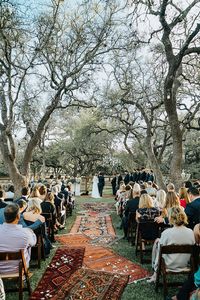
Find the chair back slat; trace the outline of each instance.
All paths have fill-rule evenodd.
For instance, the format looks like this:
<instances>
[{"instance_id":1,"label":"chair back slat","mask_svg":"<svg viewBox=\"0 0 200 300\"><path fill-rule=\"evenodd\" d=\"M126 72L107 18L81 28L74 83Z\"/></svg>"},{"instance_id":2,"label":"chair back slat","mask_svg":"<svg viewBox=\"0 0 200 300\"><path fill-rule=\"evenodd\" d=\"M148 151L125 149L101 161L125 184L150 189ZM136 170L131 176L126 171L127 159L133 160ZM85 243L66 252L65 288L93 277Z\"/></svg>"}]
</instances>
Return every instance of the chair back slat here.
<instances>
[{"instance_id":1,"label":"chair back slat","mask_svg":"<svg viewBox=\"0 0 200 300\"><path fill-rule=\"evenodd\" d=\"M173 244L173 245L162 246L161 244L161 253L164 254L178 254L176 253L185 254L192 254L194 250L194 246L192 245L177 245Z\"/></svg>"},{"instance_id":2,"label":"chair back slat","mask_svg":"<svg viewBox=\"0 0 200 300\"><path fill-rule=\"evenodd\" d=\"M18 252L0 252L0 261L11 260L18 260L22 259L22 254L21 250Z\"/></svg>"}]
</instances>

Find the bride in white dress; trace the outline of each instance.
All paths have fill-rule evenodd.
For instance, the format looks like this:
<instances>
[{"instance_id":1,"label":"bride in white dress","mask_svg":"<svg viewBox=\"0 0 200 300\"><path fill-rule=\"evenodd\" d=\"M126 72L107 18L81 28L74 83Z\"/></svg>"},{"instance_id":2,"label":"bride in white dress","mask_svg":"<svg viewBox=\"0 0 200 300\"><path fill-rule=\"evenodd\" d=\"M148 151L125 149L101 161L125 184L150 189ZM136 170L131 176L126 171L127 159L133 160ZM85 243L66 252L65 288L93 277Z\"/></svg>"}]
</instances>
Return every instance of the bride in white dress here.
<instances>
[{"instance_id":1,"label":"bride in white dress","mask_svg":"<svg viewBox=\"0 0 200 300\"><path fill-rule=\"evenodd\" d=\"M100 198L99 189L98 190L98 185L99 179L98 181L98 176L94 175L93 180L92 192L91 196L94 198Z\"/></svg>"}]
</instances>

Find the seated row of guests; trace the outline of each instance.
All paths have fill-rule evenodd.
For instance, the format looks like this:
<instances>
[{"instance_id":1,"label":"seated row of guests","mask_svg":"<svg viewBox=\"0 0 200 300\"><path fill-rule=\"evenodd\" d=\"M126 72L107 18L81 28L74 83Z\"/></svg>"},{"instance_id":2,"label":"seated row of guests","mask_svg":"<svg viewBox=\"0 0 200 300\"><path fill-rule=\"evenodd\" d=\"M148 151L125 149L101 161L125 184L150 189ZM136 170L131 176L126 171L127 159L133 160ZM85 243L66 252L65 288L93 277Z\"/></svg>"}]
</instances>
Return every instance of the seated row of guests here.
<instances>
[{"instance_id":1,"label":"seated row of guests","mask_svg":"<svg viewBox=\"0 0 200 300\"><path fill-rule=\"evenodd\" d=\"M61 194L61 187L59 186L50 188L40 184L40 185L33 187L32 191L27 187L23 188L21 197L11 202L4 202L5 192L0 188L0 242L0 252L16 251L24 248L25 259L28 267L30 262L31 247L36 244L36 234L33 232L38 232L38 230L41 226L44 241L45 253L48 257L51 248L54 248L48 238L46 230L45 213L51 213L55 231L64 228L64 226L66 215L66 206L69 205L72 209L72 204L70 190L64 188ZM0 278L3 273L15 272L16 265L8 263L5 264L1 262L0 265ZM61 215L59 219L57 214ZM60 210L56 210L59 206Z\"/></svg>"},{"instance_id":2,"label":"seated row of guests","mask_svg":"<svg viewBox=\"0 0 200 300\"><path fill-rule=\"evenodd\" d=\"M136 221L139 222L151 219L160 224L162 223L168 225L162 233L160 239L157 239L153 247L152 260L152 265L154 272L149 281L150 282L155 281L158 264L159 245L184 244L188 244L192 245L196 243L198 246L200 243L200 196L199 190L195 186L191 186L189 190L182 186L177 194L175 190L174 185L170 183L167 187L167 193L162 190L158 190L155 197L150 196L150 191L147 189L141 189L141 187L136 184L133 185L131 190L127 193L127 187L123 187L119 194L120 195L124 192L124 197L119 198L121 204L123 202L122 224L124 229L125 238L126 238L129 213L132 212L136 214ZM186 254L176 255L168 255L164 257L167 268L174 271L180 271L188 266L188 262L190 257ZM189 299L189 291L195 288L194 283L194 275L192 283L190 286L190 290L185 291L184 288L179 291L177 295L171 299Z\"/></svg>"},{"instance_id":3,"label":"seated row of guests","mask_svg":"<svg viewBox=\"0 0 200 300\"><path fill-rule=\"evenodd\" d=\"M160 217L156 218L156 222L167 224L168 222L168 208L175 206L181 206L185 211L188 217L189 227L193 229L195 224L199 223L200 207L200 195L199 190L195 187L191 187L188 192L185 187L181 187L178 194L175 191L174 185L171 182L167 187L167 193L163 190L158 190L155 197L154 197L147 192L150 190L142 188L138 183L133 184L129 183L126 187L122 183L117 193L116 204L117 213L121 218L125 215L128 215L128 212L134 212L139 206L139 198L141 194L148 193L152 198L153 207L158 207L162 212Z\"/></svg>"}]
</instances>

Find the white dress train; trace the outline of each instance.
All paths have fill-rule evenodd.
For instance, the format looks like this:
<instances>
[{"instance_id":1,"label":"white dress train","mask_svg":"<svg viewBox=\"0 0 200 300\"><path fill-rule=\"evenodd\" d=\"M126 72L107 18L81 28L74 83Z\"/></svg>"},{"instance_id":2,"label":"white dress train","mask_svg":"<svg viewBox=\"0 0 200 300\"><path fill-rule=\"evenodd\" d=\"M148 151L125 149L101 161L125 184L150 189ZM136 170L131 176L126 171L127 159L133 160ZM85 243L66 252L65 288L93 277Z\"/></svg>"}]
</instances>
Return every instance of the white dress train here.
<instances>
[{"instance_id":1,"label":"white dress train","mask_svg":"<svg viewBox=\"0 0 200 300\"><path fill-rule=\"evenodd\" d=\"M100 198L100 196L98 188L98 181L99 183L98 178L97 176L94 176L93 179L92 194L90 195L94 198Z\"/></svg>"}]
</instances>

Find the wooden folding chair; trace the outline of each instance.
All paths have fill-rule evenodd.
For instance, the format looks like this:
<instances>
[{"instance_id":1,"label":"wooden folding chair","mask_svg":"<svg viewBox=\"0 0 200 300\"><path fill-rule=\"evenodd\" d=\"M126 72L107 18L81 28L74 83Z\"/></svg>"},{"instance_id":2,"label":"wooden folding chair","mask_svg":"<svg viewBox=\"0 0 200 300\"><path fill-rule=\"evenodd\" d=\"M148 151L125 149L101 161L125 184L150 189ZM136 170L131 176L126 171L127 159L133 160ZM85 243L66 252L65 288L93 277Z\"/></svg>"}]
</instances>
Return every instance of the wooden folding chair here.
<instances>
[{"instance_id":1,"label":"wooden folding chair","mask_svg":"<svg viewBox=\"0 0 200 300\"><path fill-rule=\"evenodd\" d=\"M51 242L55 242L54 232L54 228L53 219L52 213L41 213L41 215L45 217L45 221L47 229L48 236Z\"/></svg>"},{"instance_id":2,"label":"wooden folding chair","mask_svg":"<svg viewBox=\"0 0 200 300\"><path fill-rule=\"evenodd\" d=\"M154 219L145 220L145 221L139 219L139 221L137 225L136 240L136 246L135 253L137 257L138 251L140 252L140 263L143 264L144 262L144 254L148 253L149 251L151 254L152 250L152 247L156 239L160 237L160 225L154 221ZM145 246L150 245L151 245L151 248L150 249ZM138 249L139 247L139 251Z\"/></svg>"},{"instance_id":3,"label":"wooden folding chair","mask_svg":"<svg viewBox=\"0 0 200 300\"><path fill-rule=\"evenodd\" d=\"M167 295L168 287L168 285L174 286L181 285L183 284L180 282L175 282L167 283L167 275L172 274L174 275L187 274L189 275L190 273L194 272L195 268L194 259L194 246L192 245L172 245L162 246L161 244L160 248L159 255L158 267L156 277L155 289L156 293L158 290L160 275L162 275L163 279L163 287L164 299ZM170 254L189 254L191 255L190 262L190 266L179 272L171 271L167 269L163 255L165 255L165 254L169 255Z\"/></svg>"},{"instance_id":4,"label":"wooden folding chair","mask_svg":"<svg viewBox=\"0 0 200 300\"><path fill-rule=\"evenodd\" d=\"M129 212L128 219L127 238L129 242L133 245L135 244L136 232L137 227L136 216L136 212Z\"/></svg>"},{"instance_id":5,"label":"wooden folding chair","mask_svg":"<svg viewBox=\"0 0 200 300\"><path fill-rule=\"evenodd\" d=\"M19 261L19 265L18 272L16 273L10 273L8 274L0 273L0 277L4 280L10 279L14 280L18 280L19 284L19 289L13 288L6 289L6 292L16 292L18 289L19 293L19 298L20 300L23 299L23 291L28 291L29 295L31 295L31 288L29 279L29 275L24 256L24 251L22 250L20 250L16 252L0 252L0 261L11 261L15 260ZM25 279L27 287L25 289L24 284L24 279Z\"/></svg>"},{"instance_id":6,"label":"wooden folding chair","mask_svg":"<svg viewBox=\"0 0 200 300\"><path fill-rule=\"evenodd\" d=\"M41 266L41 259L44 259L45 261L45 255L44 244L43 237L45 233L45 224L43 224L38 227L38 228L34 230L34 234L35 233L37 238L37 242L36 245L31 247L31 261L33 260L37 260L37 265L36 265L39 269ZM31 264L31 267L35 267L36 266Z\"/></svg>"}]
</instances>

